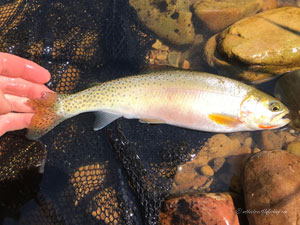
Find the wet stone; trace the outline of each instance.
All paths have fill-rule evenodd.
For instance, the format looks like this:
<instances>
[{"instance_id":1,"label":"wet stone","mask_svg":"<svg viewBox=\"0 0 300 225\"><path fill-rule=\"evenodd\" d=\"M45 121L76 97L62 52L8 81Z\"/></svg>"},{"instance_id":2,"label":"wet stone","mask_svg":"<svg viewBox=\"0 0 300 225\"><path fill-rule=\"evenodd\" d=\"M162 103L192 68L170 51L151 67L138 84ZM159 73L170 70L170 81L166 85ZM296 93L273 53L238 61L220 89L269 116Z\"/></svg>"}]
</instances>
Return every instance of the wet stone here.
<instances>
[{"instance_id":1,"label":"wet stone","mask_svg":"<svg viewBox=\"0 0 300 225\"><path fill-rule=\"evenodd\" d=\"M300 36L295 34L300 31L300 9L296 7L285 7L271 10L270 10L245 18L235 23L220 33L210 38L207 42L205 48L205 56L208 63L211 67L216 67L219 72L238 78L257 83L265 81L277 75L296 70L300 68L299 58L300 60Z\"/></svg>"},{"instance_id":2,"label":"wet stone","mask_svg":"<svg viewBox=\"0 0 300 225\"><path fill-rule=\"evenodd\" d=\"M278 134L280 134L281 142L282 140L283 145L286 145L292 142L297 138L289 132L287 131L282 131Z\"/></svg>"},{"instance_id":3,"label":"wet stone","mask_svg":"<svg viewBox=\"0 0 300 225\"><path fill-rule=\"evenodd\" d=\"M193 6L195 13L200 21L212 32L218 32L237 21L245 17L253 15L261 9L262 5L262 1L258 0L247 0L243 1L235 0L227 0L223 1L213 0L198 0Z\"/></svg>"},{"instance_id":4,"label":"wet stone","mask_svg":"<svg viewBox=\"0 0 300 225\"><path fill-rule=\"evenodd\" d=\"M254 225L265 225L270 224L274 225L291 224L300 224L298 219L300 214L299 208L300 200L299 185L300 187L300 158L285 151L275 150L273 151L263 151L254 155L247 163L245 166L243 176L243 184L246 209L249 224Z\"/></svg>"},{"instance_id":5,"label":"wet stone","mask_svg":"<svg viewBox=\"0 0 300 225\"><path fill-rule=\"evenodd\" d=\"M213 176L214 175L214 171L213 170L210 166L206 165L205 165L201 167L200 170L203 175L208 176Z\"/></svg>"},{"instance_id":6,"label":"wet stone","mask_svg":"<svg viewBox=\"0 0 300 225\"><path fill-rule=\"evenodd\" d=\"M185 0L172 1L164 0L130 0L129 2L131 6L135 8L139 18L144 24L147 27L155 33L161 38L167 40L173 44L178 45L182 45L189 44L193 43L195 36L194 28L191 20L192 18L192 14L189 10L189 1Z\"/></svg>"},{"instance_id":7,"label":"wet stone","mask_svg":"<svg viewBox=\"0 0 300 225\"><path fill-rule=\"evenodd\" d=\"M252 138L250 137L248 137L245 139L244 146L249 147L251 147L252 143Z\"/></svg>"},{"instance_id":8,"label":"wet stone","mask_svg":"<svg viewBox=\"0 0 300 225\"><path fill-rule=\"evenodd\" d=\"M220 168L221 170L221 168L224 164L225 163L225 159L220 157L219 158L215 158L212 162L213 165L212 166L213 169L216 173Z\"/></svg>"},{"instance_id":9,"label":"wet stone","mask_svg":"<svg viewBox=\"0 0 300 225\"><path fill-rule=\"evenodd\" d=\"M286 150L290 153L291 153L299 157L300 157L300 142L293 142L288 145Z\"/></svg>"},{"instance_id":10,"label":"wet stone","mask_svg":"<svg viewBox=\"0 0 300 225\"><path fill-rule=\"evenodd\" d=\"M265 11L273 9L278 8L278 2L275 0L263 0L262 11Z\"/></svg>"},{"instance_id":11,"label":"wet stone","mask_svg":"<svg viewBox=\"0 0 300 225\"><path fill-rule=\"evenodd\" d=\"M204 194L192 196L188 196L188 195L167 200L162 204L159 221L159 225L176 225L197 224L201 225L208 224L213 224L224 225L222 224L238 225L239 223L238 219L231 196L226 193L210 193L208 194Z\"/></svg>"},{"instance_id":12,"label":"wet stone","mask_svg":"<svg viewBox=\"0 0 300 225\"><path fill-rule=\"evenodd\" d=\"M176 193L186 193L195 190L208 190L209 186L213 179L209 179L207 175L202 175L200 170L198 173L198 167L194 167L196 165L186 164L179 167L176 174L174 178L174 183L172 187L171 193L175 194Z\"/></svg>"},{"instance_id":13,"label":"wet stone","mask_svg":"<svg viewBox=\"0 0 300 225\"><path fill-rule=\"evenodd\" d=\"M223 134L217 134L208 139L206 143L201 148L197 155L191 160L177 167L177 170L174 179L174 183L172 189L172 193L186 193L191 190L206 191L210 191L212 183L219 183L219 172L222 177L226 177L225 182L227 188L215 188L216 191L223 190L221 191L228 190L231 178L231 176L240 174L240 166L244 158L248 157L251 152L251 148L244 145L244 140L249 138L248 134L239 133L229 137ZM230 170L223 169L226 166ZM228 158L229 162L225 162ZM240 140L243 141L241 144Z\"/></svg>"},{"instance_id":14,"label":"wet stone","mask_svg":"<svg viewBox=\"0 0 300 225\"><path fill-rule=\"evenodd\" d=\"M289 117L291 121L289 125L295 129L300 131L300 97L299 99L300 91L299 87L300 83L300 71L298 70L288 73L280 78L276 83L275 90L275 95L278 99L282 100L289 109Z\"/></svg>"},{"instance_id":15,"label":"wet stone","mask_svg":"<svg viewBox=\"0 0 300 225\"><path fill-rule=\"evenodd\" d=\"M262 151L258 148L254 148L253 151L253 153L257 153Z\"/></svg>"},{"instance_id":16,"label":"wet stone","mask_svg":"<svg viewBox=\"0 0 300 225\"><path fill-rule=\"evenodd\" d=\"M263 150L280 150L282 147L282 142L279 136L277 135L272 131L262 131L261 135L262 149Z\"/></svg>"}]
</instances>

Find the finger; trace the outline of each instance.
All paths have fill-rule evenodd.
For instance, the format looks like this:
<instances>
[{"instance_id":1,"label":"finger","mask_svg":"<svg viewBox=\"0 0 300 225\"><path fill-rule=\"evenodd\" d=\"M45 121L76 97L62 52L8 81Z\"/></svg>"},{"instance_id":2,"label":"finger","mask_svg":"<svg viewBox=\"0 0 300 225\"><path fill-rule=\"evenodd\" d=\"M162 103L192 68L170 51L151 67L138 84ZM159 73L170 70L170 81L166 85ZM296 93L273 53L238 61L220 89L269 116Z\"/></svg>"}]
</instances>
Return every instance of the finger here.
<instances>
[{"instance_id":1,"label":"finger","mask_svg":"<svg viewBox=\"0 0 300 225\"><path fill-rule=\"evenodd\" d=\"M0 115L3 114L7 114L5 113L11 112L11 107L10 105L1 91L0 89Z\"/></svg>"},{"instance_id":2,"label":"finger","mask_svg":"<svg viewBox=\"0 0 300 225\"><path fill-rule=\"evenodd\" d=\"M7 77L21 78L32 82L39 83L46 83L51 78L50 74L46 69L31 61L11 54L5 53L0 53L0 75L9 76Z\"/></svg>"},{"instance_id":3,"label":"finger","mask_svg":"<svg viewBox=\"0 0 300 225\"><path fill-rule=\"evenodd\" d=\"M34 111L27 103L27 102L29 99L25 97L21 97L13 95L6 94L4 95L6 99L10 106L11 110L11 111L16 112L24 112L22 113L30 112L34 112Z\"/></svg>"},{"instance_id":4,"label":"finger","mask_svg":"<svg viewBox=\"0 0 300 225\"><path fill-rule=\"evenodd\" d=\"M52 92L51 90L46 87L46 86L41 84L37 84L24 80L20 78L11 78L3 76L0 76L0 91L1 89L4 94L9 94L23 97L32 98L30 99L38 98L42 97L44 91L45 92Z\"/></svg>"},{"instance_id":5,"label":"finger","mask_svg":"<svg viewBox=\"0 0 300 225\"><path fill-rule=\"evenodd\" d=\"M10 131L19 130L21 129L28 128L30 124L32 117L35 114L31 113L7 113L9 114L0 115L0 136L1 136L7 132Z\"/></svg>"}]
</instances>

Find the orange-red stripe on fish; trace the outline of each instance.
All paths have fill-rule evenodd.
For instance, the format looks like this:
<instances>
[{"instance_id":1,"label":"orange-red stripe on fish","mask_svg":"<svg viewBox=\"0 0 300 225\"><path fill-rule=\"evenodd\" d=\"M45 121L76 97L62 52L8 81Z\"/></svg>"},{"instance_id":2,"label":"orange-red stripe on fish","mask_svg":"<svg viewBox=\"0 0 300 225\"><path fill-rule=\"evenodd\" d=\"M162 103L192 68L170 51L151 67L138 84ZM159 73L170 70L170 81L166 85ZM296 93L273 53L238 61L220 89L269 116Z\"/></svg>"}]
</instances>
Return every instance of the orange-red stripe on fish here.
<instances>
[{"instance_id":1,"label":"orange-red stripe on fish","mask_svg":"<svg viewBox=\"0 0 300 225\"><path fill-rule=\"evenodd\" d=\"M261 125L262 124L258 125L259 128L266 129L270 129L278 127L276 126L269 126Z\"/></svg>"}]
</instances>

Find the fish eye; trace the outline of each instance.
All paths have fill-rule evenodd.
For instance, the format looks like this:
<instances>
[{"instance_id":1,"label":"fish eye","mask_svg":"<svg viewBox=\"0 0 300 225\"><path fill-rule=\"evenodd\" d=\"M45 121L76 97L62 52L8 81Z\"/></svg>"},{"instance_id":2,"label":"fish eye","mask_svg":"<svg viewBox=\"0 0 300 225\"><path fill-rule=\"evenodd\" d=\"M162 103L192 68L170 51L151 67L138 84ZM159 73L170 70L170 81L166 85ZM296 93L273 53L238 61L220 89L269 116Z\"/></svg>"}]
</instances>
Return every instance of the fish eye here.
<instances>
[{"instance_id":1,"label":"fish eye","mask_svg":"<svg viewBox=\"0 0 300 225\"><path fill-rule=\"evenodd\" d=\"M281 110L281 105L280 104L276 102L273 102L269 104L269 109L273 112L277 112Z\"/></svg>"}]
</instances>

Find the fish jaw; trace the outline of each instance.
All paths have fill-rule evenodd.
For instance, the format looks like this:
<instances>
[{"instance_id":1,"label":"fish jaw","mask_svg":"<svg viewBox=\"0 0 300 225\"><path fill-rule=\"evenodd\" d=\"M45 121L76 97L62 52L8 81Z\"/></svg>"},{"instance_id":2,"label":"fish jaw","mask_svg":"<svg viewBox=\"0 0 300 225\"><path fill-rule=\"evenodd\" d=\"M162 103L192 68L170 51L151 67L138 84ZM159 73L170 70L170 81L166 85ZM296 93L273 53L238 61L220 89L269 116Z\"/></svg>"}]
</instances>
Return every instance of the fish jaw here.
<instances>
[{"instance_id":1,"label":"fish jaw","mask_svg":"<svg viewBox=\"0 0 300 225\"><path fill-rule=\"evenodd\" d=\"M290 122L290 119L286 118L282 118L288 114L288 111L284 111L286 112L283 112L277 115L273 116L273 117L270 122L270 124L259 124L258 127L262 129L276 129L282 127L286 125Z\"/></svg>"},{"instance_id":2,"label":"fish jaw","mask_svg":"<svg viewBox=\"0 0 300 225\"><path fill-rule=\"evenodd\" d=\"M279 127L281 127L287 125L290 121L291 120L287 118L283 118L290 112L288 111L284 112L283 112L278 115L274 116L271 121L273 123Z\"/></svg>"}]
</instances>

